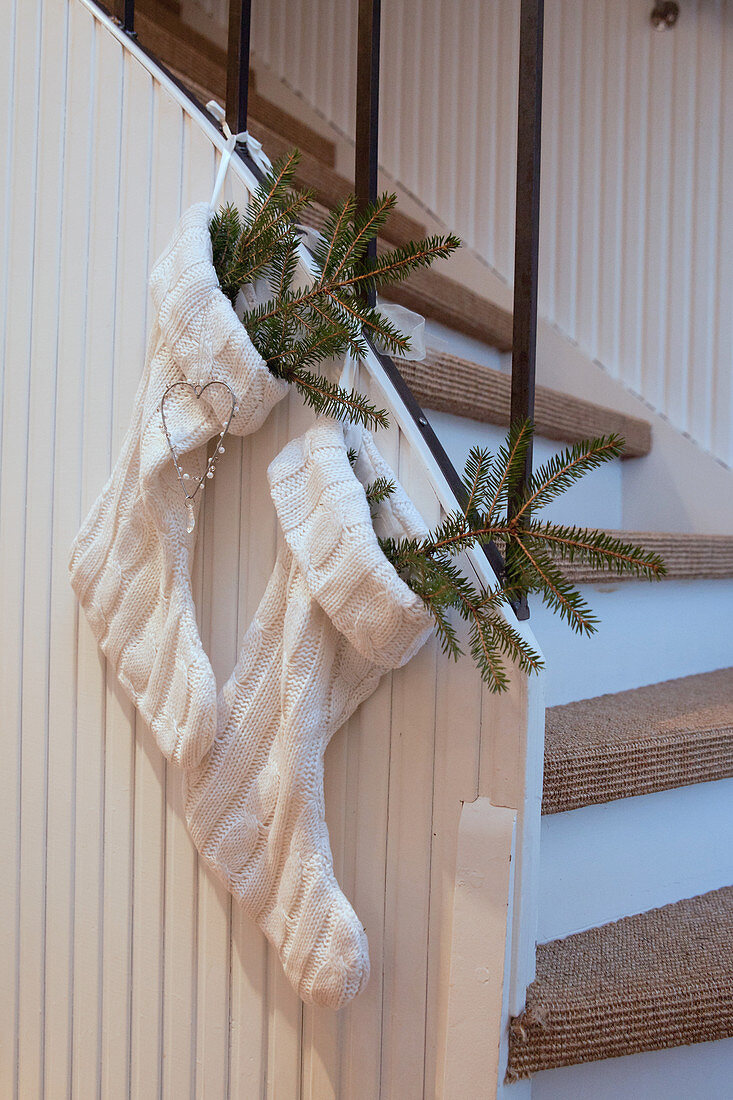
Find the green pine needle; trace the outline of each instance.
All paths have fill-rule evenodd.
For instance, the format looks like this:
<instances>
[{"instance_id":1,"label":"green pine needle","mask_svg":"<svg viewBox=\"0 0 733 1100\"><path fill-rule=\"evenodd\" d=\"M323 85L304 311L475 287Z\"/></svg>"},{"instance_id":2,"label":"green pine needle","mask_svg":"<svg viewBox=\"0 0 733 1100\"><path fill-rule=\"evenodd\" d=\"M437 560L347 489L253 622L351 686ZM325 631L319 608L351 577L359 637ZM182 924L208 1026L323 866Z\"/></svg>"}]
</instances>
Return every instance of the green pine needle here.
<instances>
[{"instance_id":1,"label":"green pine needle","mask_svg":"<svg viewBox=\"0 0 733 1100\"><path fill-rule=\"evenodd\" d=\"M230 204L219 209L210 224L213 261L222 290L234 305L241 287L264 282L269 289L268 301L243 315L243 323L252 341L272 372L292 383L309 406L317 413L354 421L373 428L388 424L387 413L373 406L361 395L341 389L317 373L319 364L349 354L359 359L367 355L367 337L385 347L390 354L404 354L409 351L409 340L378 310L368 304L366 291L407 278L410 273L452 253L461 243L452 235L430 237L387 252L370 262L366 248L382 229L397 203L395 195L386 194L359 213L355 197L350 195L331 212L313 254L319 274L311 284L299 285L296 281L299 245L296 224L312 205L313 193L293 187L300 156L296 149L278 160L252 196L243 216Z\"/></svg>"},{"instance_id":2,"label":"green pine needle","mask_svg":"<svg viewBox=\"0 0 733 1100\"><path fill-rule=\"evenodd\" d=\"M624 442L615 436L586 441L556 456L534 475L522 509L526 523L507 516L507 488L523 469L532 434L531 422L514 426L495 457L480 447L471 448L463 475L465 501L462 508L446 516L424 539L380 539L381 549L405 582L418 594L435 619L437 636L443 652L457 660L462 652L449 612L453 611L468 624L470 655L492 693L508 689L507 660L529 675L543 668L540 656L502 614L510 602L523 592L535 592L577 632L589 635L595 632L599 621L575 587L563 576L562 561L580 560L600 570L659 580L666 572L660 556L605 532L565 526L526 518L532 507L542 507L590 470L621 454ZM456 565L454 558L465 550L496 540L511 552L511 568L495 591L473 586ZM365 489L370 503L377 503L394 493L394 482L374 493L376 482Z\"/></svg>"},{"instance_id":3,"label":"green pine needle","mask_svg":"<svg viewBox=\"0 0 733 1100\"><path fill-rule=\"evenodd\" d=\"M378 506L382 502L390 497L396 490L396 486L393 480L383 477L378 477L365 488L365 494L371 509Z\"/></svg>"}]
</instances>

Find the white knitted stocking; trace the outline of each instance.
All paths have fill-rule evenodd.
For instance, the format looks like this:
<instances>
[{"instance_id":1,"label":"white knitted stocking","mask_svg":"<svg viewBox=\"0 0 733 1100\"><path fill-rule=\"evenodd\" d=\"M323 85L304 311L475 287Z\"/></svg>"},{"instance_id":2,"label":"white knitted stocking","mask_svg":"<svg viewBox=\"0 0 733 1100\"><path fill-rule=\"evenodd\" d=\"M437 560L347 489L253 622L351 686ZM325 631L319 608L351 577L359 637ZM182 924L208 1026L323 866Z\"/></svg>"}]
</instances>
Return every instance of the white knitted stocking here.
<instances>
[{"instance_id":1,"label":"white knitted stocking","mask_svg":"<svg viewBox=\"0 0 733 1100\"><path fill-rule=\"evenodd\" d=\"M186 775L186 816L196 846L278 950L288 978L304 1001L338 1009L360 991L370 973L365 931L335 880L324 813L323 754L331 737L375 687L384 671L404 664L427 639L432 621L420 599L405 585L379 549L363 487L378 476L393 476L365 431L355 472L348 461L342 425L322 418L305 436L290 443L270 466L268 476L282 531L274 572L244 641L236 668L219 696L219 736L204 760ZM426 533L423 522L399 486L396 495L380 508L380 534L416 537Z\"/></svg>"},{"instance_id":2,"label":"white knitted stocking","mask_svg":"<svg viewBox=\"0 0 733 1100\"><path fill-rule=\"evenodd\" d=\"M208 203L187 210L150 278L155 313L145 368L129 429L113 473L76 538L70 560L71 581L101 647L167 757L184 770L187 821L197 847L278 950L289 979L305 1001L337 1008L365 984L369 968L365 931L336 883L324 817L323 755L330 738L374 688L384 670L404 664L427 638L433 624L423 604L398 576L379 548L363 487L378 476L392 476L365 431L354 471L348 461L342 426L325 418L283 450L267 472L282 531L273 575L244 641L236 668L220 693L199 637L191 588L191 566L196 529L188 532L188 509L161 420L161 399L172 382L221 380L236 394L237 408L229 430L242 436L256 430L289 387L270 373L219 287L212 261ZM212 386L182 405L166 406L166 423L181 466L192 478L205 478L208 440L218 437L232 410L228 390ZM379 534L418 537L426 531L417 513L400 488L380 509Z\"/></svg>"},{"instance_id":3,"label":"white knitted stocking","mask_svg":"<svg viewBox=\"0 0 733 1100\"><path fill-rule=\"evenodd\" d=\"M242 436L257 429L289 387L270 373L220 289L213 265L208 224L213 211L203 202L185 212L168 247L152 271L150 282L155 313L144 374L137 392L132 420L114 471L76 538L70 560L71 581L100 645L122 683L151 728L164 755L185 767L199 762L216 735L216 686L212 669L198 636L190 580L195 533L188 533L185 501L162 426L159 404L170 383L187 380L227 382L239 405L229 430ZM192 399L171 409L171 439L190 478L206 474L206 443L219 434L231 411L231 397L223 387L210 387L197 402Z\"/></svg>"}]
</instances>

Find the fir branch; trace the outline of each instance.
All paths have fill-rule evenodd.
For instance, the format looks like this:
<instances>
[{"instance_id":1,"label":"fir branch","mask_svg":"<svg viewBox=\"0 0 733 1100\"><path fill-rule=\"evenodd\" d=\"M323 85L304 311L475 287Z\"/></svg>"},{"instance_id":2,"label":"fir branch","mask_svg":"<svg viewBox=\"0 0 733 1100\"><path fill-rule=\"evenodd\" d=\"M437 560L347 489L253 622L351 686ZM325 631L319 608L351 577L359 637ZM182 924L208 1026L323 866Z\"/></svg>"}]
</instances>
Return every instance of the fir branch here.
<instances>
[{"instance_id":1,"label":"fir branch","mask_svg":"<svg viewBox=\"0 0 733 1100\"><path fill-rule=\"evenodd\" d=\"M487 491L487 499L484 510L488 516L493 517L502 506L506 504L510 488L524 472L527 454L532 441L534 428L530 420L511 426L507 439L497 454L494 468Z\"/></svg>"},{"instance_id":2,"label":"fir branch","mask_svg":"<svg viewBox=\"0 0 733 1100\"><path fill-rule=\"evenodd\" d=\"M468 623L470 655L491 692L505 691L509 682L504 660L510 660L528 675L542 668L541 658L506 617L507 605L522 592L535 592L575 630L586 635L596 632L598 619L562 571L562 561L577 558L597 568L652 579L664 576L664 564L657 555L606 532L559 525L546 521L511 519L506 515L508 487L523 468L533 433L530 422L513 427L494 459L487 450L474 446L468 456L463 477L467 497L463 508L448 515L423 539L380 539L380 547L401 577L422 600L434 618L442 650L456 659L462 651L449 614L455 612ZM616 456L624 444L615 436L585 442L553 459L534 476L532 490L538 501L562 491L589 470ZM462 551L491 541L503 543L511 553L511 568L494 591L474 586L459 569L454 559Z\"/></svg>"},{"instance_id":3,"label":"fir branch","mask_svg":"<svg viewBox=\"0 0 733 1100\"><path fill-rule=\"evenodd\" d=\"M338 276L347 266L351 261L352 265L362 259L370 242L377 236L396 206L396 195L386 193L377 198L373 204L369 204L362 212L353 219L353 232L350 239L346 244L342 259L335 271L333 276Z\"/></svg>"},{"instance_id":4,"label":"fir branch","mask_svg":"<svg viewBox=\"0 0 733 1100\"><path fill-rule=\"evenodd\" d=\"M282 376L296 388L303 398L305 403L318 414L336 418L346 418L355 423L359 423L370 429L388 426L389 422L386 412L375 407L367 398L355 391L347 391L332 383L326 379L309 371L298 368L286 371Z\"/></svg>"},{"instance_id":5,"label":"fir branch","mask_svg":"<svg viewBox=\"0 0 733 1100\"><path fill-rule=\"evenodd\" d=\"M460 244L456 236L431 237L385 253L373 264L366 262L367 247L380 231L396 205L395 195L385 195L359 213L354 196L346 197L329 216L313 255L320 272L310 284L295 288L299 245L295 222L312 203L312 191L297 191L293 185L299 159L297 150L279 159L252 196L243 216L230 205L217 212L210 226L214 264L222 290L234 304L241 286L264 280L271 290L270 299L243 314L243 322L253 343L274 373L293 382L306 402L317 411L377 427L388 422L385 411L375 409L360 395L346 392L315 372L320 363L348 353L359 359L367 354L366 334L395 354L409 352L409 340L379 310L369 306L362 291L381 282L395 282L449 254Z\"/></svg>"},{"instance_id":6,"label":"fir branch","mask_svg":"<svg viewBox=\"0 0 733 1100\"><path fill-rule=\"evenodd\" d=\"M366 499L371 508L377 506L382 502L390 497L396 490L396 486L393 480L383 477L377 477L373 482L366 486L365 491Z\"/></svg>"},{"instance_id":7,"label":"fir branch","mask_svg":"<svg viewBox=\"0 0 733 1100\"><path fill-rule=\"evenodd\" d=\"M571 562L577 559L591 565L594 569L614 571L618 573L629 573L647 580L661 580L666 574L666 568L660 556L603 531L561 526L544 521L540 522L532 521L527 529L522 532L522 539L531 542L536 541L549 547L557 557Z\"/></svg>"},{"instance_id":8,"label":"fir branch","mask_svg":"<svg viewBox=\"0 0 733 1100\"><path fill-rule=\"evenodd\" d=\"M565 577L551 558L537 548L530 551L520 535L515 535L514 545L519 549L526 560L523 576L527 576L526 565L530 565L530 575L534 578L527 585L527 589L539 592L544 602L558 612L563 619L577 632L589 634L595 633L598 621L579 593Z\"/></svg>"},{"instance_id":9,"label":"fir branch","mask_svg":"<svg viewBox=\"0 0 733 1100\"><path fill-rule=\"evenodd\" d=\"M530 511L542 508L568 489L576 481L608 461L620 457L624 450L624 440L616 434L576 443L572 448L554 456L549 462L538 469L531 479L528 495L515 515L519 519Z\"/></svg>"}]
</instances>

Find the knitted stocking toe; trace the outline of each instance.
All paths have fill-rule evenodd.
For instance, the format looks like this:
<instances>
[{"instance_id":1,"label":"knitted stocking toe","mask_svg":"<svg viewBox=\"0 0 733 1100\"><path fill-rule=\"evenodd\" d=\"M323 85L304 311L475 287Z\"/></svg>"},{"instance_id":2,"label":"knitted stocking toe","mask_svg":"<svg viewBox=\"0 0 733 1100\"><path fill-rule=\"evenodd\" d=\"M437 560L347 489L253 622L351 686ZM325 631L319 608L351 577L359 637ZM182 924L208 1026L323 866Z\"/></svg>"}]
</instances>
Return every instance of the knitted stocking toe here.
<instances>
[{"instance_id":1,"label":"knitted stocking toe","mask_svg":"<svg viewBox=\"0 0 733 1100\"><path fill-rule=\"evenodd\" d=\"M430 634L431 620L422 603L399 578L378 547L363 487L349 465L341 426L322 419L303 438L290 443L270 467L271 488L282 530L274 573L244 642L237 668L220 695L220 735L204 761L187 776L186 816L196 845L278 950L287 976L305 1002L339 1008L359 992L369 974L367 942L362 925L335 880L324 811L323 755L333 734L373 690L383 672L406 662ZM426 529L399 488L391 508L390 534L417 537ZM364 483L389 473L365 432L358 469Z\"/></svg>"}]
</instances>

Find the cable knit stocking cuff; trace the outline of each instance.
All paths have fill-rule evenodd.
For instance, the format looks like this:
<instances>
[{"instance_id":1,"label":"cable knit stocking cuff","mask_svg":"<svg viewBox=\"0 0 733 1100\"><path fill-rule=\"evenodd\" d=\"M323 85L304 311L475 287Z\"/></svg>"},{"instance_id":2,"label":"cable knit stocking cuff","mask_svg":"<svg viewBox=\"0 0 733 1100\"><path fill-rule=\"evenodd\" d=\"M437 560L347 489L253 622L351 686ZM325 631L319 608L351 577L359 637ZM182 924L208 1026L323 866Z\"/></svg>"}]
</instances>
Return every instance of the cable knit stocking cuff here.
<instances>
[{"instance_id":1,"label":"cable knit stocking cuff","mask_svg":"<svg viewBox=\"0 0 733 1100\"><path fill-rule=\"evenodd\" d=\"M337 628L362 655L381 668L399 667L408 661L426 641L432 629L432 619L419 597L404 583L384 555L377 540L364 487L380 475L397 480L376 449L369 433L364 431L355 470L349 462L342 425L323 417L302 437L290 443L271 464L268 471L272 495L285 539L302 569L310 591ZM382 533L393 537L422 537L427 529L399 484L388 504L380 506Z\"/></svg>"}]
</instances>

